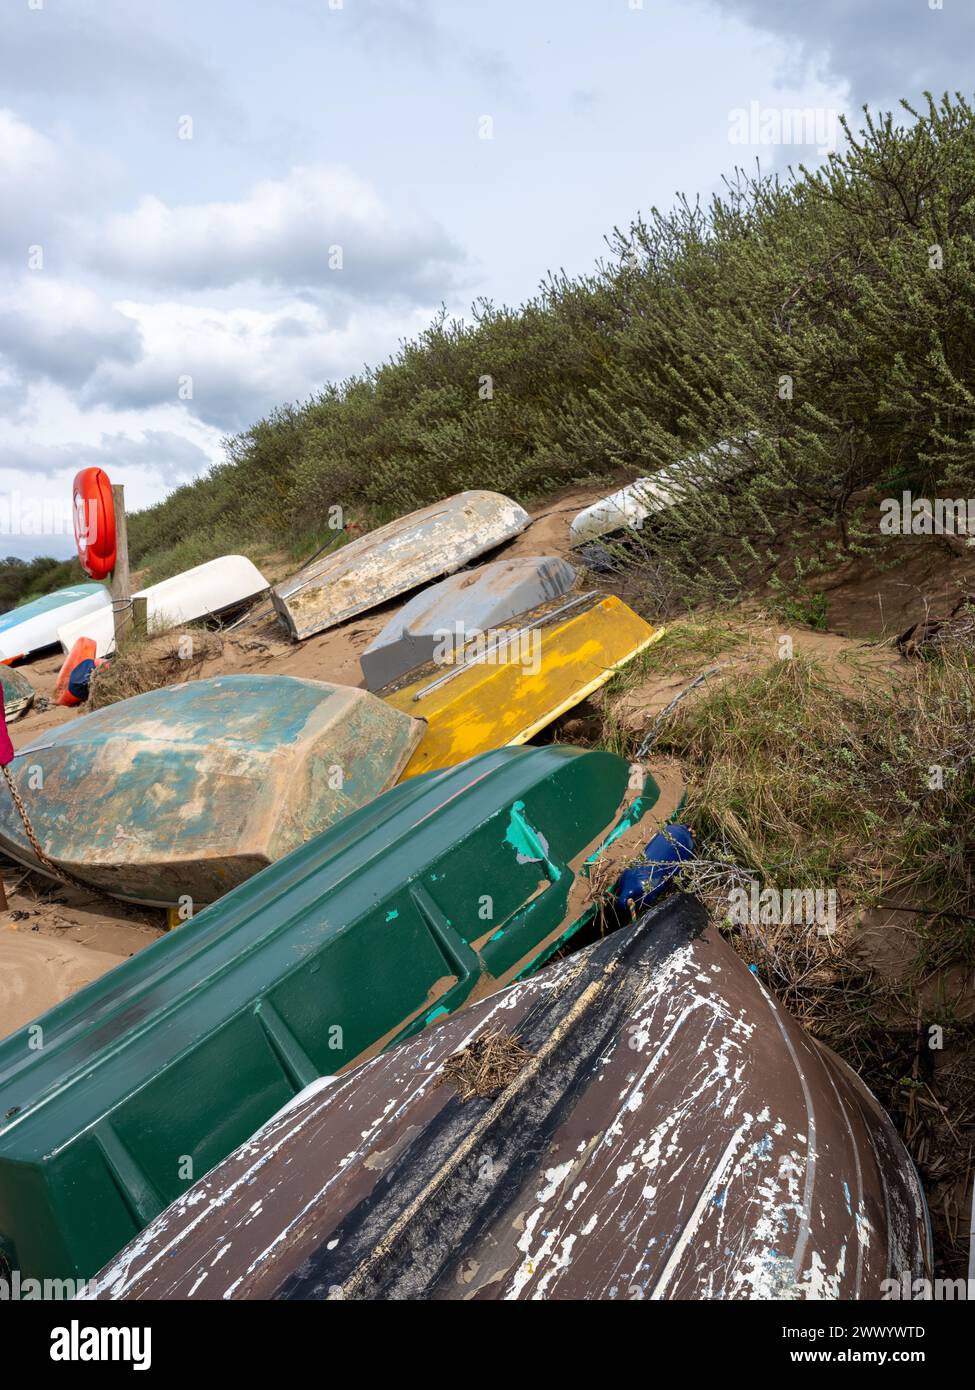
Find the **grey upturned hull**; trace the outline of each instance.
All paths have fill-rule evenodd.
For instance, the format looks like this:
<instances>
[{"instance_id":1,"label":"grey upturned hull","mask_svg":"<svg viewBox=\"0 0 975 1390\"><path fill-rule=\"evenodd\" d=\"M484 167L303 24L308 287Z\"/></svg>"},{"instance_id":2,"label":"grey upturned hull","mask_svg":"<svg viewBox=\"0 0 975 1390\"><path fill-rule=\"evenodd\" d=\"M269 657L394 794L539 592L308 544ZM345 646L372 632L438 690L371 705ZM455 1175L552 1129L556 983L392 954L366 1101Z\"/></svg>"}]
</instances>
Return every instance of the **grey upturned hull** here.
<instances>
[{"instance_id":1,"label":"grey upturned hull","mask_svg":"<svg viewBox=\"0 0 975 1390\"><path fill-rule=\"evenodd\" d=\"M362 654L360 662L367 689L375 692L412 670L434 660L439 647L448 646L454 651L470 638L489 631L517 615L525 613L567 593L575 582L578 573L568 561L556 556L520 557L484 564L475 569L455 574L416 595L394 616Z\"/></svg>"}]
</instances>

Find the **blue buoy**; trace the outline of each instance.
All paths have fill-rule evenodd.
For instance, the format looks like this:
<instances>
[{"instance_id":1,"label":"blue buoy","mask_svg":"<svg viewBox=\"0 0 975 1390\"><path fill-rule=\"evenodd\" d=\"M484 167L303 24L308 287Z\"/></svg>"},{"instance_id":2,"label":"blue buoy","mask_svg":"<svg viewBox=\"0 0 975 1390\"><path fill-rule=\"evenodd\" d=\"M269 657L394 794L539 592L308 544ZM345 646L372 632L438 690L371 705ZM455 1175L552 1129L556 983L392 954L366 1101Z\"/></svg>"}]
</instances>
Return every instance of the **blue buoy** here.
<instances>
[{"instance_id":1,"label":"blue buoy","mask_svg":"<svg viewBox=\"0 0 975 1390\"><path fill-rule=\"evenodd\" d=\"M643 861L625 870L621 876L616 891L616 903L633 915L651 904L660 894L678 870L682 862L692 857L694 852L694 836L690 827L673 823L654 836L644 849Z\"/></svg>"},{"instance_id":2,"label":"blue buoy","mask_svg":"<svg viewBox=\"0 0 975 1390\"><path fill-rule=\"evenodd\" d=\"M95 661L91 659L86 659L74 667L69 677L68 684L68 691L76 699L83 702L88 699L90 681L96 667Z\"/></svg>"}]
</instances>

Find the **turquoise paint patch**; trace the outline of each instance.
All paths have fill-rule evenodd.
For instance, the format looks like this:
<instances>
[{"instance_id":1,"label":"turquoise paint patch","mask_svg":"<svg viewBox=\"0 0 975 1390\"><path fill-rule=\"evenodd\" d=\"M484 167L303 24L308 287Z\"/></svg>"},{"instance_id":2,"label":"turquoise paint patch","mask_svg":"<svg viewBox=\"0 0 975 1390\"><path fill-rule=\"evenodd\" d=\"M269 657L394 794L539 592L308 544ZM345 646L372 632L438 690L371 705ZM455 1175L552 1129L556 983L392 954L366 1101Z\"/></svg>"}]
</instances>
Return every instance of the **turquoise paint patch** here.
<instances>
[{"instance_id":1,"label":"turquoise paint patch","mask_svg":"<svg viewBox=\"0 0 975 1390\"><path fill-rule=\"evenodd\" d=\"M91 713L52 732L44 741L58 746L72 746L120 736L134 743L149 739L166 743L168 729L178 729L178 744L204 746L213 742L245 742L251 750L272 751L299 738L312 714L328 703L319 684L284 678L253 677L245 675L191 682L141 694ZM147 734L140 726L152 726Z\"/></svg>"},{"instance_id":2,"label":"turquoise paint patch","mask_svg":"<svg viewBox=\"0 0 975 1390\"><path fill-rule=\"evenodd\" d=\"M644 791L649 786L653 787L655 793L651 796L640 795L636 798L628 811L585 862L586 868L593 863L625 832L637 824L656 803L660 795L659 790L652 778L648 777L644 784ZM682 795L668 824L678 820L686 804L686 790Z\"/></svg>"},{"instance_id":3,"label":"turquoise paint patch","mask_svg":"<svg viewBox=\"0 0 975 1390\"><path fill-rule=\"evenodd\" d=\"M645 781L644 788L653 787L653 796L638 795L625 814L583 864L581 872L584 877L588 877L590 867L623 833L636 825L659 799L659 788L649 776ZM573 935L595 915L595 906L564 930L557 940L532 960L515 978L519 981L528 977L536 971L570 940ZM523 803L517 801L512 809L512 825L515 821L515 813L524 809ZM684 807L686 796L685 791L672 819L676 819ZM505 839L511 842L511 826Z\"/></svg>"},{"instance_id":4,"label":"turquoise paint patch","mask_svg":"<svg viewBox=\"0 0 975 1390\"><path fill-rule=\"evenodd\" d=\"M399 916L398 910L392 909L387 912L385 920L388 923L396 920Z\"/></svg>"},{"instance_id":5,"label":"turquoise paint patch","mask_svg":"<svg viewBox=\"0 0 975 1390\"><path fill-rule=\"evenodd\" d=\"M585 862L586 866L593 864L620 836L637 824L656 801L657 797L650 800L640 794L634 801L627 812L613 828L597 848L590 854Z\"/></svg>"},{"instance_id":6,"label":"turquoise paint patch","mask_svg":"<svg viewBox=\"0 0 975 1390\"><path fill-rule=\"evenodd\" d=\"M545 857L538 853L538 848L536 840L532 838L524 818L525 803L520 800L514 803L511 809L509 823L505 836L505 843L510 844L515 850L517 854L530 861Z\"/></svg>"},{"instance_id":7,"label":"turquoise paint patch","mask_svg":"<svg viewBox=\"0 0 975 1390\"><path fill-rule=\"evenodd\" d=\"M448 1015L449 1010L441 1006L431 1012L426 1016L425 1023L428 1025L439 1017Z\"/></svg>"},{"instance_id":8,"label":"turquoise paint patch","mask_svg":"<svg viewBox=\"0 0 975 1390\"><path fill-rule=\"evenodd\" d=\"M509 822L504 841L514 849L519 863L543 863L552 881L556 882L561 878L562 869L551 861L547 846L539 833L530 823L525 814L525 803L519 800L514 803L511 809Z\"/></svg>"}]
</instances>

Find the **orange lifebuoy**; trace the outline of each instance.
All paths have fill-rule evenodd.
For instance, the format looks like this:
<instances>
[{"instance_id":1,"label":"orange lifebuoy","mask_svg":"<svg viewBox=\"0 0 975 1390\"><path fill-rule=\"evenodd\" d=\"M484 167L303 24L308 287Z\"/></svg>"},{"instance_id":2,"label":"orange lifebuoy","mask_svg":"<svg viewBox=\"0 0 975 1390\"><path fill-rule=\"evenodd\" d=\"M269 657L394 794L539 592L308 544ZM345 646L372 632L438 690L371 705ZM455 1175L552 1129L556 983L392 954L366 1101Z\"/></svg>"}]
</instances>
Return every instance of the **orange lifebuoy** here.
<instances>
[{"instance_id":1,"label":"orange lifebuoy","mask_svg":"<svg viewBox=\"0 0 975 1390\"><path fill-rule=\"evenodd\" d=\"M105 472L97 467L90 467L78 472L73 485L74 515L74 527L80 563L86 574L97 580L106 578L114 571L116 560L116 528L111 484Z\"/></svg>"},{"instance_id":2,"label":"orange lifebuoy","mask_svg":"<svg viewBox=\"0 0 975 1390\"><path fill-rule=\"evenodd\" d=\"M97 644L92 638L78 638L62 666L58 675L55 688L56 703L63 706L77 706L83 701L71 692L69 685L72 676L78 666L85 661L92 661L97 668L105 663L97 658Z\"/></svg>"}]
</instances>

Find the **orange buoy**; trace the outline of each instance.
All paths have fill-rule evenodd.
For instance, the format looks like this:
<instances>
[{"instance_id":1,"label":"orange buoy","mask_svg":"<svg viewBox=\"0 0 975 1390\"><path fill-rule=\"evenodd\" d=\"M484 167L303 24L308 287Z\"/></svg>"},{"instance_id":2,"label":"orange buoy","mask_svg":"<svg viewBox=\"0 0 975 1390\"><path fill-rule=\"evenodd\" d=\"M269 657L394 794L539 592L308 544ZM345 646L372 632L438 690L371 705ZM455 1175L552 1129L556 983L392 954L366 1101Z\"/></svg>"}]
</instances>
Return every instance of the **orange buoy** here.
<instances>
[{"instance_id":1,"label":"orange buoy","mask_svg":"<svg viewBox=\"0 0 975 1390\"><path fill-rule=\"evenodd\" d=\"M74 527L80 563L86 574L93 579L100 580L111 574L116 564L116 526L111 484L106 473L98 467L90 467L80 471L75 478L73 486L74 512Z\"/></svg>"},{"instance_id":2,"label":"orange buoy","mask_svg":"<svg viewBox=\"0 0 975 1390\"><path fill-rule=\"evenodd\" d=\"M63 706L75 706L81 704L87 697L87 681L82 679L85 694L78 694L72 689L73 680L81 664L90 662L87 673L79 673L82 677L103 664L97 657L97 646L94 639L82 637L75 642L64 662L58 675L55 690L56 703Z\"/></svg>"}]
</instances>

